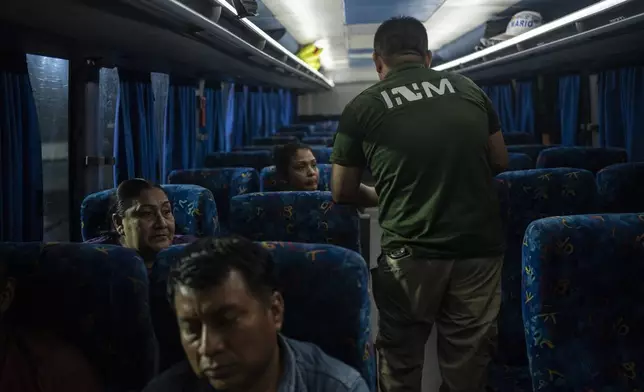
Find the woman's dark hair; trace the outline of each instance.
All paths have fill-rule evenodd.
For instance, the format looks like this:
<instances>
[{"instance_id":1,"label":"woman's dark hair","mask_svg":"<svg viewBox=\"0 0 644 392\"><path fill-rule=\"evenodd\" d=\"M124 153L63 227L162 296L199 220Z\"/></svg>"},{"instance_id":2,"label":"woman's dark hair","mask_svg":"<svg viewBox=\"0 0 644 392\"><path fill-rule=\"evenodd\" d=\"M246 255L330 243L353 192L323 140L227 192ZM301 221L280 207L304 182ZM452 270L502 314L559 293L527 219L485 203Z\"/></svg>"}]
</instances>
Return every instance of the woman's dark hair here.
<instances>
[{"instance_id":1,"label":"woman's dark hair","mask_svg":"<svg viewBox=\"0 0 644 392\"><path fill-rule=\"evenodd\" d=\"M139 198L143 191L154 189L159 189L168 195L160 185L154 184L144 179L138 178L134 179L129 179L122 182L118 187L111 207L109 213L109 218L111 221L111 215L115 213L120 216L124 216L126 211L131 207L136 199Z\"/></svg>"},{"instance_id":2,"label":"woman's dark hair","mask_svg":"<svg viewBox=\"0 0 644 392\"><path fill-rule=\"evenodd\" d=\"M218 238L212 237L200 239L184 248L176 265L171 269L168 280L168 299L173 306L176 289L179 285L196 290L203 290L221 285L228 276L231 270L241 273L249 290L257 299L266 300L277 288L273 268L273 261L269 252L262 246L242 237L234 236L225 238Z\"/></svg>"},{"instance_id":3,"label":"woman's dark hair","mask_svg":"<svg viewBox=\"0 0 644 392\"><path fill-rule=\"evenodd\" d=\"M310 146L295 142L284 145L276 146L274 149L273 158L276 169L276 173L283 178L287 178L288 174L288 170L291 160L300 149L306 149L312 151Z\"/></svg>"}]
</instances>

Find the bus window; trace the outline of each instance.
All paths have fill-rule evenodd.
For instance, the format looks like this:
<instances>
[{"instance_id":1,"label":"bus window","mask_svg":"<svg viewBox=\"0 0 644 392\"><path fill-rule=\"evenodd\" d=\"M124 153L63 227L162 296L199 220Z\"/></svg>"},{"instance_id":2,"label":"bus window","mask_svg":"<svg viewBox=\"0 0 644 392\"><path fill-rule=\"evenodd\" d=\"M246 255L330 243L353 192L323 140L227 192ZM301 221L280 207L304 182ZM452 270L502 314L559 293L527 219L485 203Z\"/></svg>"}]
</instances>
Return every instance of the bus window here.
<instances>
[{"instance_id":1,"label":"bus window","mask_svg":"<svg viewBox=\"0 0 644 392\"><path fill-rule=\"evenodd\" d=\"M158 147L158 156L163 158L159 160L159 172L162 171L164 155L163 150L165 122L165 113L168 101L169 89L169 74L157 73L151 72L151 78L152 88L155 101L154 111L156 138L159 143ZM165 182L165 178L161 178L161 182ZM163 177L169 173L162 173Z\"/></svg>"},{"instance_id":2,"label":"bus window","mask_svg":"<svg viewBox=\"0 0 644 392\"><path fill-rule=\"evenodd\" d=\"M101 154L106 157L111 157L115 154L113 153L114 143L114 133L119 85L118 68L101 68L99 78L99 92L100 96L99 107L99 127L101 127L103 141L101 147ZM109 165L104 165L102 171L102 176L101 189L109 189L115 186L113 178L113 166Z\"/></svg>"},{"instance_id":3,"label":"bus window","mask_svg":"<svg viewBox=\"0 0 644 392\"><path fill-rule=\"evenodd\" d=\"M68 61L63 59L33 55L27 55L27 61L29 74L38 115L41 136L43 167L44 241L64 241L69 240L69 173L68 144L69 140L68 129Z\"/></svg>"}]
</instances>

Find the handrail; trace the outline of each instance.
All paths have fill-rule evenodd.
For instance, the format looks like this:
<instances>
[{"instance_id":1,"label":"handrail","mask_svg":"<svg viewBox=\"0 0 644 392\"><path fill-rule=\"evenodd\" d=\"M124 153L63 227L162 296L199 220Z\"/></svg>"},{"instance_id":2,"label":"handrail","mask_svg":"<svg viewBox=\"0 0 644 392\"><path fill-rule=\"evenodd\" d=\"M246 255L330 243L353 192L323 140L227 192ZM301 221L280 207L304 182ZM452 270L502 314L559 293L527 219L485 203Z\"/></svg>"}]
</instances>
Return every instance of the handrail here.
<instances>
[{"instance_id":1,"label":"handrail","mask_svg":"<svg viewBox=\"0 0 644 392\"><path fill-rule=\"evenodd\" d=\"M314 75L309 74L275 58L269 54L247 42L221 26L185 5L175 0L123 0L134 6L140 8L145 8L145 3L150 3L157 7L183 18L191 23L221 39L234 44L247 51L249 51L267 61L278 68L282 68L292 73L306 78L326 88L330 88L334 86L333 82L314 70L304 63L307 71L313 71ZM292 53L288 52L292 56L296 57ZM280 46L285 52L286 49ZM251 21L246 21L253 25ZM225 3L231 8L230 4ZM232 11L227 7L228 11ZM276 41L275 44L279 45Z\"/></svg>"},{"instance_id":2,"label":"handrail","mask_svg":"<svg viewBox=\"0 0 644 392\"><path fill-rule=\"evenodd\" d=\"M246 25L263 39L264 39L277 49L292 59L308 69L308 70L324 80L332 87L334 86L334 82L326 77L318 71L312 68L305 62L301 59L285 48L248 19L246 18L239 20ZM211 0L225 8L234 15L238 15L234 7L224 0ZM298 0L290 0L294 2Z\"/></svg>"},{"instance_id":3,"label":"handrail","mask_svg":"<svg viewBox=\"0 0 644 392\"><path fill-rule=\"evenodd\" d=\"M604 0L589 6L546 24L503 42L477 52L462 57L444 64L434 67L435 70L440 71L451 69L457 67L500 51L547 33L561 28L616 7L633 0Z\"/></svg>"},{"instance_id":4,"label":"handrail","mask_svg":"<svg viewBox=\"0 0 644 392\"><path fill-rule=\"evenodd\" d=\"M591 30L580 33L538 46L516 53L494 59L487 62L467 67L454 71L460 73L467 73L474 72L491 67L519 60L524 58L541 54L556 50L562 47L577 44L582 41L588 40L601 35L628 28L632 25L639 23L644 22L644 13L626 18L610 24L601 26Z\"/></svg>"}]
</instances>

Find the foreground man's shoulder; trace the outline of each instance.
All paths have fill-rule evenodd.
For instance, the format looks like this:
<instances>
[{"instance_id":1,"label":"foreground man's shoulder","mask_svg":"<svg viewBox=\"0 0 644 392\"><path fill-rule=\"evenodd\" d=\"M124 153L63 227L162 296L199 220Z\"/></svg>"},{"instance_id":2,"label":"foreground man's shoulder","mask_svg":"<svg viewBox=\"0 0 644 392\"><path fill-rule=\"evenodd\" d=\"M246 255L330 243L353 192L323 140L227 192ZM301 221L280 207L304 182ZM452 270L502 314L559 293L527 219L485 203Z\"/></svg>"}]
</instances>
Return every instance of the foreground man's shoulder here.
<instances>
[{"instance_id":1,"label":"foreground man's shoulder","mask_svg":"<svg viewBox=\"0 0 644 392\"><path fill-rule=\"evenodd\" d=\"M369 392L365 382L356 370L344 363L326 354L317 346L313 344L289 339L287 339L287 343L293 352L297 369L301 375L309 390L314 390L322 392Z\"/></svg>"},{"instance_id":2,"label":"foreground man's shoulder","mask_svg":"<svg viewBox=\"0 0 644 392\"><path fill-rule=\"evenodd\" d=\"M182 362L174 365L153 379L145 388L142 392L175 392L194 391L196 392L202 390L199 380L195 375L188 362Z\"/></svg>"}]
</instances>

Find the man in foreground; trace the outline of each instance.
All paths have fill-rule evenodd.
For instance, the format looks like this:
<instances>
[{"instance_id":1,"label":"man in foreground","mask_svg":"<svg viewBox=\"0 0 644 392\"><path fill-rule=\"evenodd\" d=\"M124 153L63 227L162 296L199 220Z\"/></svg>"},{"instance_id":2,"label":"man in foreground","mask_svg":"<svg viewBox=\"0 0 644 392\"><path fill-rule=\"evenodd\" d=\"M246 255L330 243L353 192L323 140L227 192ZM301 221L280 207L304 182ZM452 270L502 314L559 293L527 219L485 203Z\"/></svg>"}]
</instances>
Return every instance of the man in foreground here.
<instances>
[{"instance_id":1,"label":"man in foreground","mask_svg":"<svg viewBox=\"0 0 644 392\"><path fill-rule=\"evenodd\" d=\"M279 334L283 322L284 306L281 294L276 290L273 274L273 263L269 253L259 245L242 238L205 238L187 246L180 260L171 272L168 283L170 298L176 313L180 331L180 338L189 363L175 365L149 384L144 392L184 392L213 390L235 392L369 392L366 384L357 371L325 354L315 345L289 339Z\"/></svg>"},{"instance_id":2,"label":"man in foreground","mask_svg":"<svg viewBox=\"0 0 644 392\"><path fill-rule=\"evenodd\" d=\"M379 312L379 334L377 341L380 368L379 389L385 392L420 392L425 344L435 323L438 330L438 354L443 383L441 391L483 391L486 384L486 369L496 336L496 322L500 305L500 288L503 251L503 239L497 194L493 181L493 174L507 168L508 158L498 117L486 95L470 80L460 75L430 70L431 58L425 26L415 18L403 17L385 21L375 34L373 59L381 81L363 92L347 105L341 117L331 160L333 164L332 189L334 201L368 207L378 206L383 235L378 269L373 271L373 293ZM360 183L363 170L367 165L376 181L374 189Z\"/></svg>"}]
</instances>

